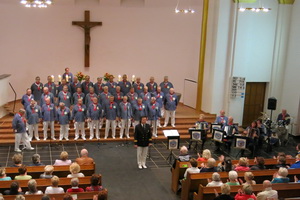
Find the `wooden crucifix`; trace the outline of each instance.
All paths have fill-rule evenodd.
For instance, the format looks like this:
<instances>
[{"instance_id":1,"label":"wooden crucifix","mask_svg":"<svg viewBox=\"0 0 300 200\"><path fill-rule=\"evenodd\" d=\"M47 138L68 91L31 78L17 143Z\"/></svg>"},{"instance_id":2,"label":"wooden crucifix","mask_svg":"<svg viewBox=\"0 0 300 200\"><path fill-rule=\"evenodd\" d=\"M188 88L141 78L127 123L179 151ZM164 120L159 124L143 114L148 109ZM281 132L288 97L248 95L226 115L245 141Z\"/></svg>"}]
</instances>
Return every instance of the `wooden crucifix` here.
<instances>
[{"instance_id":1,"label":"wooden crucifix","mask_svg":"<svg viewBox=\"0 0 300 200\"><path fill-rule=\"evenodd\" d=\"M94 22L90 21L90 11L85 11L85 16L84 21L74 21L73 20L72 25L76 25L81 27L82 28L83 28L85 35L84 47L85 51L85 60L84 58L85 67L89 67L90 65L90 44L91 38L90 33L90 29L96 26L101 26L102 24L102 22Z\"/></svg>"}]
</instances>

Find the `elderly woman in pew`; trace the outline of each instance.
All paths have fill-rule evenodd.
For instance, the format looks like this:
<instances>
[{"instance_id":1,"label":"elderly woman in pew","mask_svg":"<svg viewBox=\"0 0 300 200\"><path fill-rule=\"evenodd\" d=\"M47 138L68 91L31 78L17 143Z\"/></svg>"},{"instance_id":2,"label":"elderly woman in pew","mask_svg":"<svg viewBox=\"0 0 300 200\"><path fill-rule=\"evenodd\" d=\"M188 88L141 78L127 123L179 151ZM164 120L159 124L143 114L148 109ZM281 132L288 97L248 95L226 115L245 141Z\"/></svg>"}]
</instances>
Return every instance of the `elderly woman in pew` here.
<instances>
[{"instance_id":1,"label":"elderly woman in pew","mask_svg":"<svg viewBox=\"0 0 300 200\"><path fill-rule=\"evenodd\" d=\"M84 189L83 188L79 188L79 179L77 178L72 178L71 181L71 185L72 187L66 190L68 191L65 192L69 193L73 193L84 192Z\"/></svg>"},{"instance_id":2,"label":"elderly woman in pew","mask_svg":"<svg viewBox=\"0 0 300 200\"><path fill-rule=\"evenodd\" d=\"M218 194L215 188L214 192L215 191L216 198L213 200L234 200L234 198L230 196L230 191L231 189L229 185L225 184L224 183L221 187L221 195Z\"/></svg>"},{"instance_id":3,"label":"elderly woman in pew","mask_svg":"<svg viewBox=\"0 0 300 200\"><path fill-rule=\"evenodd\" d=\"M266 169L265 165L265 161L263 157L255 157L254 162L257 164L253 166L251 166L250 170L262 170Z\"/></svg>"},{"instance_id":4,"label":"elderly woman in pew","mask_svg":"<svg viewBox=\"0 0 300 200\"><path fill-rule=\"evenodd\" d=\"M15 154L14 154L12 158L13 164L11 167L18 167L22 166L22 162L23 158L22 154L18 153L17 153Z\"/></svg>"},{"instance_id":5,"label":"elderly woman in pew","mask_svg":"<svg viewBox=\"0 0 300 200\"><path fill-rule=\"evenodd\" d=\"M233 186L240 185L239 181L237 180L238 176L237 172L232 170L232 171L229 172L228 175L229 180L225 183L228 185Z\"/></svg>"},{"instance_id":6,"label":"elderly woman in pew","mask_svg":"<svg viewBox=\"0 0 300 200\"><path fill-rule=\"evenodd\" d=\"M7 176L6 173L6 169L3 167L1 167L0 170L0 181L12 180L11 179L11 177Z\"/></svg>"},{"instance_id":7,"label":"elderly woman in pew","mask_svg":"<svg viewBox=\"0 0 300 200\"><path fill-rule=\"evenodd\" d=\"M251 199L256 200L256 197L254 193L253 192L252 186L248 184L247 184L243 186L241 191L241 189L238 190L238 192L235 197L235 200L247 200Z\"/></svg>"},{"instance_id":8,"label":"elderly woman in pew","mask_svg":"<svg viewBox=\"0 0 300 200\"><path fill-rule=\"evenodd\" d=\"M82 173L80 173L80 166L75 162L71 164L69 168L71 173L71 174L68 175L67 178L73 178L84 177L86 176Z\"/></svg>"},{"instance_id":9,"label":"elderly woman in pew","mask_svg":"<svg viewBox=\"0 0 300 200\"><path fill-rule=\"evenodd\" d=\"M24 165L22 165L22 166L18 168L19 175L17 176L15 176L15 180L28 180L32 179L32 176L28 175L27 174L27 167Z\"/></svg>"},{"instance_id":10,"label":"elderly woman in pew","mask_svg":"<svg viewBox=\"0 0 300 200\"><path fill-rule=\"evenodd\" d=\"M209 187L222 186L223 184L223 182L221 180L220 174L216 172L215 171L212 175L212 179L208 179L208 184L205 186Z\"/></svg>"},{"instance_id":11,"label":"elderly woman in pew","mask_svg":"<svg viewBox=\"0 0 300 200\"><path fill-rule=\"evenodd\" d=\"M46 167L45 165L44 172L44 173L40 175L40 178L43 179L50 179L54 176L52 174L54 170L54 167L51 165L47 165Z\"/></svg>"},{"instance_id":12,"label":"elderly woman in pew","mask_svg":"<svg viewBox=\"0 0 300 200\"><path fill-rule=\"evenodd\" d=\"M56 159L54 164L52 165L56 166L71 165L72 161L69 159L68 158L68 153L66 151L62 151L60 155L60 159Z\"/></svg>"},{"instance_id":13,"label":"elderly woman in pew","mask_svg":"<svg viewBox=\"0 0 300 200\"><path fill-rule=\"evenodd\" d=\"M42 191L37 189L37 183L35 179L32 179L28 181L28 189L30 190L26 191L25 195L36 194L43 194L43 193Z\"/></svg>"},{"instance_id":14,"label":"elderly woman in pew","mask_svg":"<svg viewBox=\"0 0 300 200\"><path fill-rule=\"evenodd\" d=\"M239 182L243 185L249 184L250 185L255 185L256 183L255 179L254 181L254 176L252 172L245 172L244 175L245 184L242 180L243 179L239 179Z\"/></svg>"},{"instance_id":15,"label":"elderly woman in pew","mask_svg":"<svg viewBox=\"0 0 300 200\"><path fill-rule=\"evenodd\" d=\"M62 187L58 187L59 183L59 178L57 176L53 176L51 179L52 186L48 186L45 191L45 194L57 194L64 193L64 189Z\"/></svg>"},{"instance_id":16,"label":"elderly woman in pew","mask_svg":"<svg viewBox=\"0 0 300 200\"><path fill-rule=\"evenodd\" d=\"M175 169L176 165L176 161L179 160L181 162L187 162L189 161L191 157L188 153L188 148L186 146L182 146L180 149L180 150L179 154L178 159L175 159L173 164L172 167L173 168Z\"/></svg>"},{"instance_id":17,"label":"elderly woman in pew","mask_svg":"<svg viewBox=\"0 0 300 200\"><path fill-rule=\"evenodd\" d=\"M238 164L234 166L234 170L237 171L249 171L250 169L248 166L248 159L246 157L242 157L239 159L239 163Z\"/></svg>"},{"instance_id":18,"label":"elderly woman in pew","mask_svg":"<svg viewBox=\"0 0 300 200\"><path fill-rule=\"evenodd\" d=\"M270 182L273 183L288 183L290 180L288 176L287 178L288 172L289 171L285 168L281 167L282 168L279 168L278 172L274 173L273 178L274 179Z\"/></svg>"},{"instance_id":19,"label":"elderly woman in pew","mask_svg":"<svg viewBox=\"0 0 300 200\"><path fill-rule=\"evenodd\" d=\"M200 173L207 172L217 172L217 167L215 167L216 161L214 158L209 158L206 164L202 163L201 162L201 166Z\"/></svg>"},{"instance_id":20,"label":"elderly woman in pew","mask_svg":"<svg viewBox=\"0 0 300 200\"><path fill-rule=\"evenodd\" d=\"M203 149L202 158L198 152L197 156L198 155L197 161L199 161L206 162L210 157L211 159L211 151L209 149L205 149L204 151Z\"/></svg>"},{"instance_id":21,"label":"elderly woman in pew","mask_svg":"<svg viewBox=\"0 0 300 200\"><path fill-rule=\"evenodd\" d=\"M40 155L38 154L34 154L32 157L32 163L28 165L31 166L44 166L44 165L41 161Z\"/></svg>"}]
</instances>

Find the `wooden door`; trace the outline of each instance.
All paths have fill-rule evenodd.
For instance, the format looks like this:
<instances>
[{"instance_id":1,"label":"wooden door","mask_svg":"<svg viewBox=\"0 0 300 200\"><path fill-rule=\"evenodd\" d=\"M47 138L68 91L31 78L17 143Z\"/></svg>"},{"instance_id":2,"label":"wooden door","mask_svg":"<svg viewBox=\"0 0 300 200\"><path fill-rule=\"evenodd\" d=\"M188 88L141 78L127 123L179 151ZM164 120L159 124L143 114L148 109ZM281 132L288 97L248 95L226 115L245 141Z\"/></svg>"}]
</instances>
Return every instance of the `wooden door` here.
<instances>
[{"instance_id":1,"label":"wooden door","mask_svg":"<svg viewBox=\"0 0 300 200\"><path fill-rule=\"evenodd\" d=\"M265 93L266 87L266 83L264 82L247 82L246 85L245 100L244 104L243 121L242 126L245 127L249 126L253 120L254 120L261 116L261 112L263 112L264 108Z\"/></svg>"}]
</instances>

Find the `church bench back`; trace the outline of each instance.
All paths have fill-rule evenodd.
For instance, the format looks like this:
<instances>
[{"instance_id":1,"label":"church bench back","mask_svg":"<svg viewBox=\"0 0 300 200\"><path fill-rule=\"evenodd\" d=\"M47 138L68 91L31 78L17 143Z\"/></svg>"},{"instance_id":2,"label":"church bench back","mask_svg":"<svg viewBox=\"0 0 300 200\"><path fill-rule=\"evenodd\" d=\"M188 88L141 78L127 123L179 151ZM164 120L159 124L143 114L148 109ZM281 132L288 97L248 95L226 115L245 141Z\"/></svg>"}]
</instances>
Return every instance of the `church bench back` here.
<instances>
[{"instance_id":1,"label":"church bench back","mask_svg":"<svg viewBox=\"0 0 300 200\"><path fill-rule=\"evenodd\" d=\"M181 162L177 160L175 168L172 168L172 178L171 187L173 192L176 193L178 189L178 183L180 179L184 178L184 174L186 169L189 165L189 162ZM265 159L265 165L267 168L271 168L272 166L277 164L277 159ZM295 159L287 159L286 162L287 164L291 164L295 163ZM249 166L256 165L256 164L254 161L254 159L249 159ZM205 163L207 162L198 161L198 167L202 166L201 165L201 163ZM233 165L234 164L237 164L239 160L232 160ZM216 164L217 165L219 162L216 163Z\"/></svg>"},{"instance_id":2,"label":"church bench back","mask_svg":"<svg viewBox=\"0 0 300 200\"><path fill-rule=\"evenodd\" d=\"M92 200L94 195L96 195L100 192L96 191L98 192L87 192L77 193L73 193L70 195L77 197L78 200ZM64 193L62 194L49 194L50 198L55 198L55 200L63 200L64 195L68 193ZM23 196L27 199L34 200L39 200L41 199L43 195L25 195ZM16 195L6 195L4 196L5 200L15 200ZM69 192L68 194L70 194Z\"/></svg>"},{"instance_id":3,"label":"church bench back","mask_svg":"<svg viewBox=\"0 0 300 200\"><path fill-rule=\"evenodd\" d=\"M28 166L27 169L27 174L33 176L31 177L35 179L39 178L42 173L44 173L44 167L46 166ZM70 174L69 167L71 166L67 165L69 166L54 166L54 170L53 175L55 175L59 177L67 177L68 174ZM80 166L81 170L82 173L86 175L84 176L90 176L94 174L95 172L95 162L94 164L88 165L82 165ZM9 175L12 179L16 176L19 175L18 168L19 167L6 167L6 173L8 177Z\"/></svg>"},{"instance_id":4,"label":"church bench back","mask_svg":"<svg viewBox=\"0 0 300 200\"><path fill-rule=\"evenodd\" d=\"M206 173L188 174L186 179L182 181L182 185L181 200L187 200L190 192L194 192L198 190L199 185L207 185L207 179L212 177L213 172L208 172ZM275 169L272 169L268 170L263 170L251 171L253 174L255 178L253 179L255 180L257 184L262 184L264 180L272 180L273 176L273 174L277 172L279 170ZM300 169L290 169L288 170L289 174L288 176L292 182L294 175L298 175L300 173ZM219 172L220 175L223 183L227 181L228 177L228 172ZM244 173L246 172L238 172L238 177L242 179L243 181Z\"/></svg>"},{"instance_id":5,"label":"church bench back","mask_svg":"<svg viewBox=\"0 0 300 200\"><path fill-rule=\"evenodd\" d=\"M45 192L46 187L51 186L51 179L35 179L37 183L37 188L42 191ZM70 184L71 178L60 178L59 181L59 187L65 188L63 189L65 190L71 188L71 182ZM91 185L90 180L91 176L85 176L87 177L83 177L79 178L79 187L85 189L86 187ZM0 184L0 191L2 194L5 190L10 189L10 184L16 180L12 180L10 181L1 181ZM17 180L17 181L22 189L22 191L28 191L28 180Z\"/></svg>"},{"instance_id":6,"label":"church bench back","mask_svg":"<svg viewBox=\"0 0 300 200\"><path fill-rule=\"evenodd\" d=\"M290 197L298 197L299 195L300 184L290 183L280 183L278 184L273 184L272 186L273 190L277 190L279 198ZM213 200L215 197L214 189L215 190L220 194L221 194L221 187L206 187L202 185L199 185L198 192L194 192L193 196L193 200ZM257 185L252 185L253 191L256 195L260 192L263 191L263 184L255 184ZM239 189L242 189L242 186L230 186L231 190L231 191L230 195L233 197L237 194Z\"/></svg>"}]
</instances>

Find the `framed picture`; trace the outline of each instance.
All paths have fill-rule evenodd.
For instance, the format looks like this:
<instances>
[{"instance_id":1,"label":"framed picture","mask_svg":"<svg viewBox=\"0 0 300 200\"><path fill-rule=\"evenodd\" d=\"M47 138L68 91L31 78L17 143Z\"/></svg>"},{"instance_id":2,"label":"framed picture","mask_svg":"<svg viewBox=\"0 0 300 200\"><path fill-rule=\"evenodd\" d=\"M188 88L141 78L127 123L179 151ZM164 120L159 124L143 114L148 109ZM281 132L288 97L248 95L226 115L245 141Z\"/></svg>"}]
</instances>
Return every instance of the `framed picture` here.
<instances>
[{"instance_id":1,"label":"framed picture","mask_svg":"<svg viewBox=\"0 0 300 200\"><path fill-rule=\"evenodd\" d=\"M225 131L214 129L213 130L213 135L212 139L216 141L217 142L222 143L223 142L224 134L225 136Z\"/></svg>"},{"instance_id":2,"label":"framed picture","mask_svg":"<svg viewBox=\"0 0 300 200\"><path fill-rule=\"evenodd\" d=\"M166 147L170 150L179 149L180 139L180 137L178 136L171 136L167 137L168 139L168 147Z\"/></svg>"},{"instance_id":3,"label":"framed picture","mask_svg":"<svg viewBox=\"0 0 300 200\"><path fill-rule=\"evenodd\" d=\"M189 130L190 136L190 140L197 141L201 141L202 139L202 135L206 133L203 132L206 130L195 129L191 129L193 130Z\"/></svg>"},{"instance_id":4,"label":"framed picture","mask_svg":"<svg viewBox=\"0 0 300 200\"><path fill-rule=\"evenodd\" d=\"M222 125L220 124L211 124L210 131L212 134L213 132L213 130L216 129L221 130L222 129Z\"/></svg>"},{"instance_id":5,"label":"framed picture","mask_svg":"<svg viewBox=\"0 0 300 200\"><path fill-rule=\"evenodd\" d=\"M247 145L247 137L246 137L238 136L240 137L235 137L235 148L244 149L246 149Z\"/></svg>"}]
</instances>

